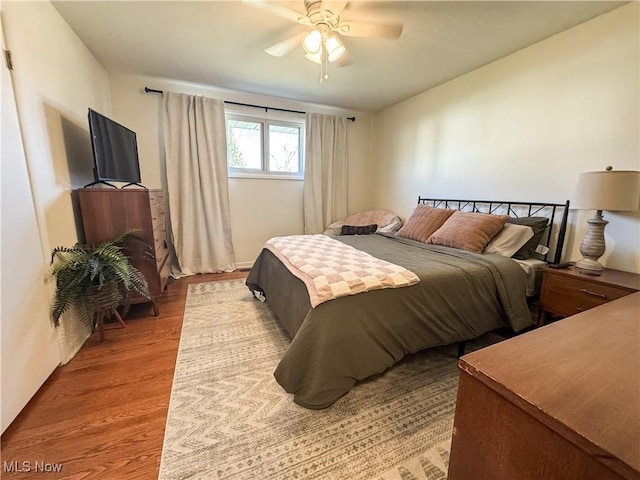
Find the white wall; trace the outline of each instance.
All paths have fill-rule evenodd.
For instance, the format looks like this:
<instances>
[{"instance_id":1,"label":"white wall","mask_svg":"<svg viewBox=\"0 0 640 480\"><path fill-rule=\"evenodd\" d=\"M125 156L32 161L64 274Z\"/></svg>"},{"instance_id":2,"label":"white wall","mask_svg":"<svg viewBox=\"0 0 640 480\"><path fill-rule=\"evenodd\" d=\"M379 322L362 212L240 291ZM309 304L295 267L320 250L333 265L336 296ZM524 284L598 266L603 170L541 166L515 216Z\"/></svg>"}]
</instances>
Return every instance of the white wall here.
<instances>
[{"instance_id":1,"label":"white wall","mask_svg":"<svg viewBox=\"0 0 640 480\"><path fill-rule=\"evenodd\" d=\"M15 69L12 75L26 158L14 155L2 158L3 188L3 211L11 214L2 216L2 254L3 258L2 305L2 424L3 431L58 364L69 359L86 338L87 332L73 320L65 317L57 331L52 327L48 313L53 284L46 283L50 250L57 245L70 245L78 241L69 191L86 180L84 168L91 172L90 146L88 142L87 107L110 110L108 76L49 2L2 2L3 24L7 47L12 51ZM27 255L32 263L36 254L39 261L35 268L15 269L13 263L4 264L4 260L17 261ZM10 184L16 196L6 201L5 182L14 182L10 175L15 175L16 185ZM24 213L24 223L14 217ZM83 165L88 146L89 157ZM19 243L14 236L25 239ZM5 107L3 90L3 114ZM35 253L34 240L38 246Z\"/></svg>"},{"instance_id":2,"label":"white wall","mask_svg":"<svg viewBox=\"0 0 640 480\"><path fill-rule=\"evenodd\" d=\"M183 93L202 95L231 101L313 112L341 115L356 116L356 123L348 122L350 168L349 173L349 212L355 212L368 208L371 198L369 171L369 139L371 115L360 112L347 111L326 106L306 104L278 98L260 96L208 86L188 84L164 79L114 73L111 77L111 93L113 104L113 118L137 132L142 181L147 188L166 188L162 173L164 169L164 152L161 121L162 101L160 95L144 93L144 87ZM265 242L269 237L303 233L302 192L303 182L294 180L230 178L229 187L233 242L238 266L251 266ZM257 111L249 108L248 113Z\"/></svg>"},{"instance_id":3,"label":"white wall","mask_svg":"<svg viewBox=\"0 0 640 480\"><path fill-rule=\"evenodd\" d=\"M562 202L571 198L580 171L603 170L608 164L617 169L640 169L640 56L639 3L633 2L435 88L379 113L374 117L372 138L376 169L374 207L392 209L406 218L414 208L418 195L451 198ZM640 272L640 213L619 214L604 212L610 222L606 230L607 252L600 262L611 268ZM575 260L580 258L578 247L586 229L586 220L593 212L572 212L570 231L564 257Z\"/></svg>"}]
</instances>

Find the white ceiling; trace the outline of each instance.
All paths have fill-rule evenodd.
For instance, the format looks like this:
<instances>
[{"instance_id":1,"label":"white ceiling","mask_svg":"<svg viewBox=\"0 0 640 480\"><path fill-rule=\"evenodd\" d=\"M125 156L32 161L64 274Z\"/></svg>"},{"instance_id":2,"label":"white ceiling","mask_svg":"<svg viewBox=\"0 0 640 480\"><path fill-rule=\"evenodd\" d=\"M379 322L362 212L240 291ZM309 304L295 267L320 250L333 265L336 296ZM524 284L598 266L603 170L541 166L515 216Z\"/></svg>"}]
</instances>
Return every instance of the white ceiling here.
<instances>
[{"instance_id":1,"label":"white ceiling","mask_svg":"<svg viewBox=\"0 0 640 480\"><path fill-rule=\"evenodd\" d=\"M264 49L307 28L249 4L236 1L77 1L52 1L56 8L107 71L145 75L364 111L375 112L387 107L617 7L628 2L606 1L376 1L351 1L340 17L344 20L368 20L404 22L404 31L398 40L343 37L351 64L341 68L329 65L329 79L320 84L320 67L304 58L301 46L280 59L266 54ZM282 3L303 12L303 0Z\"/></svg>"}]
</instances>

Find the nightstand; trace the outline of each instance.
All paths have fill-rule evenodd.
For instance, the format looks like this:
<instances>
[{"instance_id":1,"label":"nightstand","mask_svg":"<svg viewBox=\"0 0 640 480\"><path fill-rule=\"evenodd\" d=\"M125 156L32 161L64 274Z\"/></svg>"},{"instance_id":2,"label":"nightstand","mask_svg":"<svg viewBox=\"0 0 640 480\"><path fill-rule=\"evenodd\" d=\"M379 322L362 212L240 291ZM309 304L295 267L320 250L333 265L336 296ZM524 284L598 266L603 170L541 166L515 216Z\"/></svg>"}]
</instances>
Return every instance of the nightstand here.
<instances>
[{"instance_id":1,"label":"nightstand","mask_svg":"<svg viewBox=\"0 0 640 480\"><path fill-rule=\"evenodd\" d=\"M600 276L589 275L580 273L573 267L558 269L542 267L543 277L539 305L538 326L542 326L550 315L565 317L573 315L640 290L640 275L606 268Z\"/></svg>"}]
</instances>

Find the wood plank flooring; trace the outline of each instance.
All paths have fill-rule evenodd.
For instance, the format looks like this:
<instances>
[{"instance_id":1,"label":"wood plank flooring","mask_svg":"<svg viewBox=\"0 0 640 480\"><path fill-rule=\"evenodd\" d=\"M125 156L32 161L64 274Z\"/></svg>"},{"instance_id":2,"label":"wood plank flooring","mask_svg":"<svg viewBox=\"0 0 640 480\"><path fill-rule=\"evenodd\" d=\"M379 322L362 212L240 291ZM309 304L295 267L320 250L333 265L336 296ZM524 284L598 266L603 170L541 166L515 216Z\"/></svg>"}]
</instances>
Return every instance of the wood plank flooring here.
<instances>
[{"instance_id":1,"label":"wood plank flooring","mask_svg":"<svg viewBox=\"0 0 640 480\"><path fill-rule=\"evenodd\" d=\"M73 360L55 371L1 437L1 465L0 476L4 479L18 478L23 479L156 479L158 475L166 420L188 285L193 283L246 277L246 270L229 273L191 276L177 280L169 285L159 303L159 317L154 317L149 304L134 306L126 317L127 328L109 327L101 344L97 332L88 340ZM44 464L50 471L61 467L59 472L35 472Z\"/></svg>"}]
</instances>

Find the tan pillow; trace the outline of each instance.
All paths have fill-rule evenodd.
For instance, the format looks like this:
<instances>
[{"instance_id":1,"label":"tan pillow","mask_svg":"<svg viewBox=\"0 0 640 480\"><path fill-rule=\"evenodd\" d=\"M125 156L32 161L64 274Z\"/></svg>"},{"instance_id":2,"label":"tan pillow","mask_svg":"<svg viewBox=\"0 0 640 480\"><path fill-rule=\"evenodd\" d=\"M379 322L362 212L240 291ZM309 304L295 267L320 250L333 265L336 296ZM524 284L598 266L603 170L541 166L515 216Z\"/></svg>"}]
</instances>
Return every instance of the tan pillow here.
<instances>
[{"instance_id":1,"label":"tan pillow","mask_svg":"<svg viewBox=\"0 0 640 480\"><path fill-rule=\"evenodd\" d=\"M427 242L430 236L443 225L448 218L453 214L455 210L430 207L425 205L419 204L411 215L397 233L397 235L403 237L423 242Z\"/></svg>"},{"instance_id":2,"label":"tan pillow","mask_svg":"<svg viewBox=\"0 0 640 480\"><path fill-rule=\"evenodd\" d=\"M485 247L497 233L501 231L506 221L509 217L505 215L494 215L482 213L474 213L456 211L437 231L432 234L427 243L461 249L477 253L481 253Z\"/></svg>"},{"instance_id":3,"label":"tan pillow","mask_svg":"<svg viewBox=\"0 0 640 480\"><path fill-rule=\"evenodd\" d=\"M330 236L341 235L341 229L343 225L358 226L367 226L375 223L378 227L376 231L390 233L394 233L401 227L402 223L400 219L395 213L384 210L369 210L350 215L332 223L325 229L324 234Z\"/></svg>"}]
</instances>

